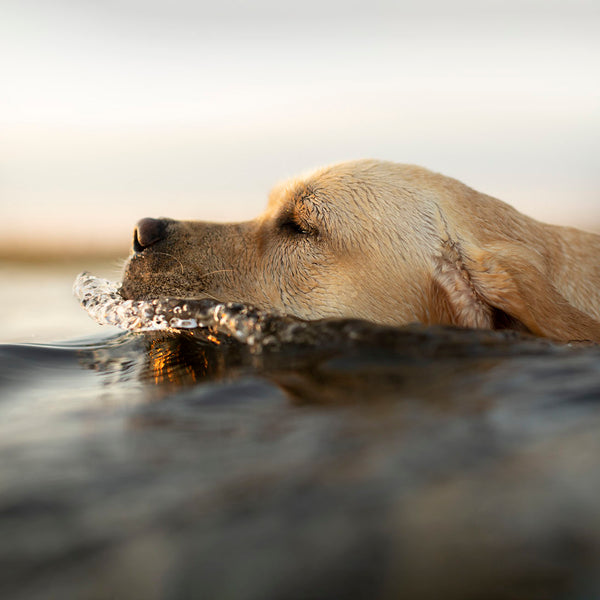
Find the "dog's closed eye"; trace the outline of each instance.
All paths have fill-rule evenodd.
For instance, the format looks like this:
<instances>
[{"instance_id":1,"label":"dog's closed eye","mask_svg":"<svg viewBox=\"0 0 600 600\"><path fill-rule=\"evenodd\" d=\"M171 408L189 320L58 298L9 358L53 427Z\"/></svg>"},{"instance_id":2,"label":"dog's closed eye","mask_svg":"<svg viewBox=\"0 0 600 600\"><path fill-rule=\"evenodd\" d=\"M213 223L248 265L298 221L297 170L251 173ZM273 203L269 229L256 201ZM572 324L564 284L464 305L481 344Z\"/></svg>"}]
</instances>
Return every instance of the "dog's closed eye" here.
<instances>
[{"instance_id":1,"label":"dog's closed eye","mask_svg":"<svg viewBox=\"0 0 600 600\"><path fill-rule=\"evenodd\" d=\"M317 234L318 232L314 225L308 223L304 220L294 213L286 213L280 217L278 225L279 229L289 234L296 236L308 236Z\"/></svg>"}]
</instances>

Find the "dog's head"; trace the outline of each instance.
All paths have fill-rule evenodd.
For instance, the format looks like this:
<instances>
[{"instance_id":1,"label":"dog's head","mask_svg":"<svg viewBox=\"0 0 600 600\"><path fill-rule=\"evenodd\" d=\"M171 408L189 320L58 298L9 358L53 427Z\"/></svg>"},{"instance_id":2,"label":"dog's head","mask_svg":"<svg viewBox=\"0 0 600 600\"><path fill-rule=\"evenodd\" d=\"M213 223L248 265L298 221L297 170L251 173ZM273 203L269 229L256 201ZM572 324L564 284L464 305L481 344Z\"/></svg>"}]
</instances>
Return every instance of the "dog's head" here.
<instances>
[{"instance_id":1,"label":"dog's head","mask_svg":"<svg viewBox=\"0 0 600 600\"><path fill-rule=\"evenodd\" d=\"M564 309L568 304L543 278L545 251L541 244L542 226L501 202L478 193L459 182L418 167L368 160L338 164L290 181L272 190L266 211L253 221L231 224L145 219L135 229L133 251L125 269L122 290L124 297L137 299L167 296L235 301L306 319L350 317L397 325L415 321L477 327L513 327L555 337L574 337L568 326L549 333L545 323L554 309L532 311L528 286L544 286L549 308L557 303Z\"/></svg>"},{"instance_id":2,"label":"dog's head","mask_svg":"<svg viewBox=\"0 0 600 600\"><path fill-rule=\"evenodd\" d=\"M307 319L326 317L361 317L380 322L393 323L419 320L424 292L421 283L431 269L431 258L439 245L438 216L434 195L426 191L417 180L411 184L394 175L395 165L373 161L360 161L330 167L280 185L271 192L266 212L253 221L233 224L215 224L203 222L143 219L134 232L134 251L126 267L122 292L128 298L144 298L162 296L211 297L226 301L239 301ZM414 177L419 180L420 170L414 168Z\"/></svg>"}]
</instances>

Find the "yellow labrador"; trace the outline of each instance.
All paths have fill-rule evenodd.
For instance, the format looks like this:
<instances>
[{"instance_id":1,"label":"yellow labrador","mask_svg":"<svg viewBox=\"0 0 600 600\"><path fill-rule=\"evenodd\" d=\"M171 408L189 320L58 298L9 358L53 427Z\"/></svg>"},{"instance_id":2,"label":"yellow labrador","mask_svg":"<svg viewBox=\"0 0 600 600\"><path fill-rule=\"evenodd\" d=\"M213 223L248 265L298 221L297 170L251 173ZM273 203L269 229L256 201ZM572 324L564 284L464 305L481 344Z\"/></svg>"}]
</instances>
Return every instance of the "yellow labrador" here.
<instances>
[{"instance_id":1,"label":"yellow labrador","mask_svg":"<svg viewBox=\"0 0 600 600\"><path fill-rule=\"evenodd\" d=\"M428 324L448 324L480 328L513 328L560 340L600 340L600 236L574 229L543 224L524 215L499 200L477 192L458 181L416 166L369 160L337 164L279 185L271 194L266 212L250 222L223 224L163 219L142 219L135 230L133 253L125 268L122 291L124 297L137 299L164 296L216 298L225 301L237 301L306 319L349 316L383 324L400 325L416 321Z\"/></svg>"}]
</instances>

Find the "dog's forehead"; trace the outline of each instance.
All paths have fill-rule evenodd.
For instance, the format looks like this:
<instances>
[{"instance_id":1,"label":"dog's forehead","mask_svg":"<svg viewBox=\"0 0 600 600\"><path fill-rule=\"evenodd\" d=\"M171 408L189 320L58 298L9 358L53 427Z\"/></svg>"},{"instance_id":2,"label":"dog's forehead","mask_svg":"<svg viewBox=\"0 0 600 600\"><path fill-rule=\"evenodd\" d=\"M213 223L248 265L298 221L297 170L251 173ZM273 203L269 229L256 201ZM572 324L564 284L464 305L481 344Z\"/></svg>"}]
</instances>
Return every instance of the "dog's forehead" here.
<instances>
[{"instance_id":1,"label":"dog's forehead","mask_svg":"<svg viewBox=\"0 0 600 600\"><path fill-rule=\"evenodd\" d=\"M354 173L345 163L332 167L324 168L307 174L303 176L293 178L278 184L270 191L267 210L276 210L283 206L288 208L292 205L307 202L316 203L322 205L335 203L338 198L342 199L346 196L353 196L357 189L369 187L369 177L364 174Z\"/></svg>"},{"instance_id":2,"label":"dog's forehead","mask_svg":"<svg viewBox=\"0 0 600 600\"><path fill-rule=\"evenodd\" d=\"M272 189L266 211L262 217L276 216L284 211L308 210L335 218L345 218L368 215L370 219L378 220L387 216L390 220L408 218L414 213L420 213L433 197L440 194L438 188L447 186L447 178L442 178L422 168L409 165L400 165L378 161L365 160L337 164L317 170L281 183Z\"/></svg>"}]
</instances>

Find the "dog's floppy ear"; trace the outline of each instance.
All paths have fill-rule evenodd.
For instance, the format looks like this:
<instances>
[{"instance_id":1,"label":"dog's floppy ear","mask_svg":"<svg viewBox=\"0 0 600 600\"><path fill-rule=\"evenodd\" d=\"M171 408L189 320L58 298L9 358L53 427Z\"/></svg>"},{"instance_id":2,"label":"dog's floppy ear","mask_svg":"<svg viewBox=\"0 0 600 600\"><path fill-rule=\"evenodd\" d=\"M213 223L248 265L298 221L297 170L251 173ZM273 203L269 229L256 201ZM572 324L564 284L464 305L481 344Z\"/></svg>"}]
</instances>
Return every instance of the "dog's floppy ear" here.
<instances>
[{"instance_id":1,"label":"dog's floppy ear","mask_svg":"<svg viewBox=\"0 0 600 600\"><path fill-rule=\"evenodd\" d=\"M446 244L433 280L445 293L452 317L451 322L465 327L512 328L526 330L538 335L558 340L600 340L600 324L568 302L543 273L542 257L534 251L517 242L502 242L480 248L474 247L459 248L450 242Z\"/></svg>"},{"instance_id":2,"label":"dog's floppy ear","mask_svg":"<svg viewBox=\"0 0 600 600\"><path fill-rule=\"evenodd\" d=\"M493 313L492 309L477 292L465 265L460 251L457 245L448 240L444 244L441 256L437 258L432 284L431 297L431 305L429 309L430 322L457 325L463 327L488 329L493 327Z\"/></svg>"}]
</instances>

